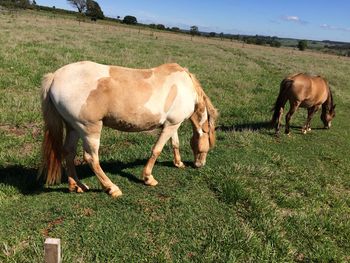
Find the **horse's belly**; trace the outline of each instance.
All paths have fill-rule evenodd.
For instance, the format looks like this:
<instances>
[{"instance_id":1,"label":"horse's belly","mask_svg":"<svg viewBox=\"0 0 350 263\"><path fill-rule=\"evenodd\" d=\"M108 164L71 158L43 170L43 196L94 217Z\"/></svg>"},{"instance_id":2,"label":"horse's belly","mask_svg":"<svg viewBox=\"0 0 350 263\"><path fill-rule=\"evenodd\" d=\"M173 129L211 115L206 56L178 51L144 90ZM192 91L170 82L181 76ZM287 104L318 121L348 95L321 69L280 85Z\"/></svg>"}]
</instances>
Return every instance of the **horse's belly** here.
<instances>
[{"instance_id":1,"label":"horse's belly","mask_svg":"<svg viewBox=\"0 0 350 263\"><path fill-rule=\"evenodd\" d=\"M161 127L163 123L161 123L160 118L160 116L154 115L141 114L141 115L130 116L126 117L118 116L120 117L112 116L108 116L104 118L103 119L103 124L108 127L118 130L122 131L133 132L147 131L155 129Z\"/></svg>"}]
</instances>

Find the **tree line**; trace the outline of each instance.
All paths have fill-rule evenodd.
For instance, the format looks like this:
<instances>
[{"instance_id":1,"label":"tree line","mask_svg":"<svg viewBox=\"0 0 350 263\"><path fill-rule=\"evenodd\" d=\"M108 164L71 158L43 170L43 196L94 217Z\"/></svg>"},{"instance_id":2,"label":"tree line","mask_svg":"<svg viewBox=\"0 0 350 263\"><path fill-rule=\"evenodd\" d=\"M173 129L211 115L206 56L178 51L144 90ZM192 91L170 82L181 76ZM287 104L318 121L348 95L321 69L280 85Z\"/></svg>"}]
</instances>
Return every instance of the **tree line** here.
<instances>
[{"instance_id":1,"label":"tree line","mask_svg":"<svg viewBox=\"0 0 350 263\"><path fill-rule=\"evenodd\" d=\"M264 45L268 45L274 47L279 47L282 45L278 38L279 37L261 36L257 35L251 36L228 34L212 32L200 32L198 27L194 25L188 30L183 30L178 27L173 27L169 28L162 24L149 24L148 27L155 29L162 30L166 30L176 32L180 32L190 34L192 39L195 36L218 37L222 40L226 39L242 41L248 44ZM92 20L102 19L106 18L100 6L97 1L91 0L66 0L72 7L76 8L79 14L83 16L91 17ZM45 10L56 10L55 6L51 8L50 7L38 6L35 0L0 0L0 5L7 7L21 8L25 9L29 8L33 8ZM112 20L116 20L123 23L131 25L135 25L139 24L136 17L131 15L127 15L121 20L118 15L117 19L111 18L106 19ZM297 46L298 49L302 51L306 49L308 45L306 40L299 40ZM70 13L74 13L73 11L63 10L59 9L60 11Z\"/></svg>"}]
</instances>

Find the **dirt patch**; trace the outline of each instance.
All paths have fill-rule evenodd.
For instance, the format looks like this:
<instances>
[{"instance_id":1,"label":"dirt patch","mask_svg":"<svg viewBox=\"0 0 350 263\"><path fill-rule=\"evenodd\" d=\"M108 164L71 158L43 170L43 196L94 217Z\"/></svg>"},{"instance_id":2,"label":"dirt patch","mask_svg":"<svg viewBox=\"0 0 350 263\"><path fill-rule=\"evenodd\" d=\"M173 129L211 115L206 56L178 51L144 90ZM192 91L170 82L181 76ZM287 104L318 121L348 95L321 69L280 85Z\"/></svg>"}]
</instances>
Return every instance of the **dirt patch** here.
<instances>
[{"instance_id":1,"label":"dirt patch","mask_svg":"<svg viewBox=\"0 0 350 263\"><path fill-rule=\"evenodd\" d=\"M42 128L37 124L35 123L27 123L29 124L21 125L12 125L6 124L0 125L0 130L1 130L12 135L15 135L16 137L20 137L25 135L28 131L31 131L31 134L33 138L36 138L41 135Z\"/></svg>"},{"instance_id":2,"label":"dirt patch","mask_svg":"<svg viewBox=\"0 0 350 263\"><path fill-rule=\"evenodd\" d=\"M48 223L48 225L44 230L43 228L42 233L44 237L48 237L50 233L54 228L56 225L63 224L61 223L65 220L64 219L63 217L60 217Z\"/></svg>"}]
</instances>

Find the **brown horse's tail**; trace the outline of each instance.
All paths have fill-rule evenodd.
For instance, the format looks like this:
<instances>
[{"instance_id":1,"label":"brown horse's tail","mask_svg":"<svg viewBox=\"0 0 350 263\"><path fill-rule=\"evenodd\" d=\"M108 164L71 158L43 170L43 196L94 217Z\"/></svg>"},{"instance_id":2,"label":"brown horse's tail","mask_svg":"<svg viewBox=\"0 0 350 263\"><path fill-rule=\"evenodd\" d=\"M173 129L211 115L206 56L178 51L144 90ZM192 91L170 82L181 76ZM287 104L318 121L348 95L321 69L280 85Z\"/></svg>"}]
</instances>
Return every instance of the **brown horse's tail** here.
<instances>
[{"instance_id":1,"label":"brown horse's tail","mask_svg":"<svg viewBox=\"0 0 350 263\"><path fill-rule=\"evenodd\" d=\"M48 185L58 183L61 181L61 167L63 152L63 144L64 124L62 118L56 109L49 95L49 91L53 82L54 74L50 73L45 75L42 82L41 91L42 111L44 122L44 137L42 147L42 164L37 177L43 179Z\"/></svg>"},{"instance_id":2,"label":"brown horse's tail","mask_svg":"<svg viewBox=\"0 0 350 263\"><path fill-rule=\"evenodd\" d=\"M280 115L281 109L283 109L287 101L287 94L288 90L292 87L294 81L292 79L286 78L285 80L284 78L280 85L280 91L275 103L274 107L273 107L272 111L274 111L271 122L272 127L273 126L275 126L278 120Z\"/></svg>"}]
</instances>

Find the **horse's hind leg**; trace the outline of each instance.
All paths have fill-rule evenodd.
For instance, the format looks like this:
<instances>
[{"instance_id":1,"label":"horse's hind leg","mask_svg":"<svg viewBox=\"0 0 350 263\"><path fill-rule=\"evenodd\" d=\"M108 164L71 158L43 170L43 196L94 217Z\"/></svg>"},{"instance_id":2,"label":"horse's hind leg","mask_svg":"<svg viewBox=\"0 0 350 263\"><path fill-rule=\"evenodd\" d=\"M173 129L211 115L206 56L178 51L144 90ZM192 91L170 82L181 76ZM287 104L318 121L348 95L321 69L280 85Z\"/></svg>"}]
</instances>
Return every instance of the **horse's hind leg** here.
<instances>
[{"instance_id":1,"label":"horse's hind leg","mask_svg":"<svg viewBox=\"0 0 350 263\"><path fill-rule=\"evenodd\" d=\"M106 175L100 166L98 153L100 142L100 135L102 127L102 123L100 123L89 129L94 130L96 132L87 134L83 139L84 158L89 164L92 169L99 180L104 190L109 193L113 197L117 197L123 194L122 193L121 190L114 184L112 182Z\"/></svg>"},{"instance_id":2,"label":"horse's hind leg","mask_svg":"<svg viewBox=\"0 0 350 263\"><path fill-rule=\"evenodd\" d=\"M175 166L179 168L184 168L185 166L181 159L179 148L179 140L177 131L175 131L175 132L171 138L172 145L173 149L174 157L174 161L173 161Z\"/></svg>"},{"instance_id":3,"label":"horse's hind leg","mask_svg":"<svg viewBox=\"0 0 350 263\"><path fill-rule=\"evenodd\" d=\"M169 138L173 136L179 127L181 123L176 125L172 125L164 127L156 143L153 147L152 150L152 154L143 170L143 174L142 174L144 181L146 185L154 186L158 184L158 183L154 178L152 174L152 170L156 161L156 160L160 154L165 144L169 139Z\"/></svg>"},{"instance_id":4,"label":"horse's hind leg","mask_svg":"<svg viewBox=\"0 0 350 263\"><path fill-rule=\"evenodd\" d=\"M298 108L300 104L300 102L296 101L294 102L290 102L290 109L286 116L286 122L285 133L288 134L290 133L290 121L292 116Z\"/></svg>"},{"instance_id":5,"label":"horse's hind leg","mask_svg":"<svg viewBox=\"0 0 350 263\"><path fill-rule=\"evenodd\" d=\"M79 133L67 125L67 132L65 141L64 146L65 159L67 171L69 188L69 191L83 192L88 190L89 189L86 185L81 183L78 178L77 175L74 163L74 159L76 155L77 145L79 138Z\"/></svg>"},{"instance_id":6,"label":"horse's hind leg","mask_svg":"<svg viewBox=\"0 0 350 263\"><path fill-rule=\"evenodd\" d=\"M284 109L284 106L280 108L277 120L277 123L275 129L275 133L278 134L280 130L281 122L282 117Z\"/></svg>"}]
</instances>

